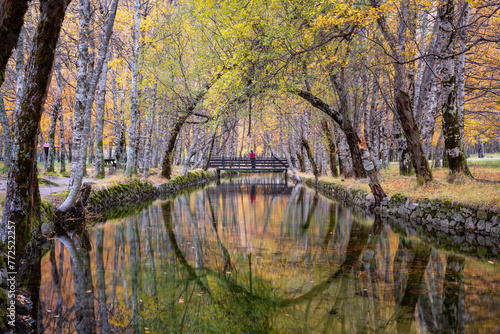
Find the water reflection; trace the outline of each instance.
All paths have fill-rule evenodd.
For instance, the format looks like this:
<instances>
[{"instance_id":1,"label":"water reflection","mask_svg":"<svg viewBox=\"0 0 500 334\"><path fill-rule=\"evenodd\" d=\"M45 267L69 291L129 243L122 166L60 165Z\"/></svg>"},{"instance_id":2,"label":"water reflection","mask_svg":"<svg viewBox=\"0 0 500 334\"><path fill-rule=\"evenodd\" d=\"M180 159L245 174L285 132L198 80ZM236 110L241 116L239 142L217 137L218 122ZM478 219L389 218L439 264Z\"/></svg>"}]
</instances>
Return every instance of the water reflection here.
<instances>
[{"instance_id":1,"label":"water reflection","mask_svg":"<svg viewBox=\"0 0 500 334\"><path fill-rule=\"evenodd\" d=\"M343 332L364 333L459 332L498 332L500 269L496 264L455 253L445 252L415 236L400 236L378 218L360 216L302 186L291 187L283 183L280 177L261 176L225 181L192 193L157 202L133 216L69 234L61 231L49 254L41 260L42 280L40 288L40 332L55 333L138 333L218 332L225 333L277 332L332 333Z\"/></svg>"}]
</instances>

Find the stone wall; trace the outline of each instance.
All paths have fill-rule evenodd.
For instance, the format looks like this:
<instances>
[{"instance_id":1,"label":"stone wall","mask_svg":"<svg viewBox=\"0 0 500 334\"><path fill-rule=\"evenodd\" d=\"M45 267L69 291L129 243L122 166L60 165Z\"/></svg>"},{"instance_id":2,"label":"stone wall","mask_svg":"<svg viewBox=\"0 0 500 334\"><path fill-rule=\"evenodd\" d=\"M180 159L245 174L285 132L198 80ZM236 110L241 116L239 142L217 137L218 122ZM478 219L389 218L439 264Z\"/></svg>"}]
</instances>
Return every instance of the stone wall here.
<instances>
[{"instance_id":1,"label":"stone wall","mask_svg":"<svg viewBox=\"0 0 500 334\"><path fill-rule=\"evenodd\" d=\"M433 230L445 233L456 234L472 233L482 235L500 237L500 212L488 209L475 207L475 206L443 200L433 199L424 199L417 202L411 201L408 197L400 195L393 195L393 196L385 198L375 210L381 217L389 219L396 219L413 222L425 227L429 231ZM308 185L317 189L326 196L346 204L360 207L365 210L369 210L373 205L374 201L373 196L362 190L356 189L349 189L337 184L320 180L316 182L313 178L306 178L302 181Z\"/></svg>"},{"instance_id":2,"label":"stone wall","mask_svg":"<svg viewBox=\"0 0 500 334\"><path fill-rule=\"evenodd\" d=\"M85 209L90 212L96 213L113 207L124 206L153 199L161 195L167 195L172 194L181 189L213 181L216 177L216 173L212 171L196 171L172 178L168 183L154 185L148 182L142 181L135 179L125 183L121 183L101 189L96 190L92 190L88 203Z\"/></svg>"}]
</instances>

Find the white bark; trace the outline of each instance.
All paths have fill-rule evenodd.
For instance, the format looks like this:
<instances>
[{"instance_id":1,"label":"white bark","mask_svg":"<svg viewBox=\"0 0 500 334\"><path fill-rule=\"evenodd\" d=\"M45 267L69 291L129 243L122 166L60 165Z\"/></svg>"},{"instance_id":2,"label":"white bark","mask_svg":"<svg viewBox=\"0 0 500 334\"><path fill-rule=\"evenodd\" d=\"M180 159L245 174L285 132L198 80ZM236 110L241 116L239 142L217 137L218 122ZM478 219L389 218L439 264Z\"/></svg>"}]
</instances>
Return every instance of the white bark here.
<instances>
[{"instance_id":1,"label":"white bark","mask_svg":"<svg viewBox=\"0 0 500 334\"><path fill-rule=\"evenodd\" d=\"M155 120L156 112L157 86L155 85L154 89L152 105L150 113L148 117L147 124L146 139L144 151L143 170L143 177L147 178L148 174L149 167L152 166L151 160L152 156L152 137Z\"/></svg>"},{"instance_id":2,"label":"white bark","mask_svg":"<svg viewBox=\"0 0 500 334\"><path fill-rule=\"evenodd\" d=\"M107 61L105 61L103 67L99 83L97 98L96 103L96 118L95 141L95 169L98 178L105 178L104 157L103 134L104 126L104 117L105 101L106 91L107 71L108 67L107 65Z\"/></svg>"},{"instance_id":3,"label":"white bark","mask_svg":"<svg viewBox=\"0 0 500 334\"><path fill-rule=\"evenodd\" d=\"M466 53L465 53L467 38L469 19L471 9L471 5L469 1L464 1L463 8L459 22L458 27L460 29L457 36L459 44L459 51L460 53L456 63L457 91L457 105L461 139L462 143L464 142L464 107L465 101L464 97L465 81L465 69Z\"/></svg>"},{"instance_id":4,"label":"white bark","mask_svg":"<svg viewBox=\"0 0 500 334\"><path fill-rule=\"evenodd\" d=\"M86 150L86 144L85 139L88 135L90 128L86 126L85 122L86 114L88 120L94 102L95 92L104 63L106 59L107 51L116 15L118 0L113 0L106 25L104 34L101 45L99 49L97 63L93 73L88 91L85 90L86 64L87 62L85 58L88 53L88 47L85 36L81 36L79 48L79 56L77 64L78 71L77 80L77 90L75 100L74 120L75 124L73 134L73 156L70 186L70 192L64 203L57 209L63 213L73 206L77 195L80 190L85 170ZM88 0L81 0L81 13L82 17L80 34L85 33L88 28L90 12L90 5Z\"/></svg>"},{"instance_id":5,"label":"white bark","mask_svg":"<svg viewBox=\"0 0 500 334\"><path fill-rule=\"evenodd\" d=\"M186 174L188 169L189 163L191 159L194 155L196 151L199 146L200 138L200 127L195 125L195 127L193 135L193 140L191 144L185 157L181 174L184 175Z\"/></svg>"},{"instance_id":6,"label":"white bark","mask_svg":"<svg viewBox=\"0 0 500 334\"><path fill-rule=\"evenodd\" d=\"M455 5L454 0L445 0L438 8L438 14L437 18L439 25L438 32L436 36L437 48L439 52L440 60L440 69L437 73L441 80L441 98L440 109L442 116L442 120L445 145L445 153L452 173L463 171L470 176L462 144L458 117L457 100L457 83L454 65L454 42L455 37L454 30L454 15Z\"/></svg>"},{"instance_id":7,"label":"white bark","mask_svg":"<svg viewBox=\"0 0 500 334\"><path fill-rule=\"evenodd\" d=\"M339 130L335 127L336 132L335 136L337 140L336 144L338 149L339 159L339 164L341 167L341 174L345 177L350 177L354 176L353 167L350 150L344 132Z\"/></svg>"},{"instance_id":8,"label":"white bark","mask_svg":"<svg viewBox=\"0 0 500 334\"><path fill-rule=\"evenodd\" d=\"M120 145L122 134L122 129L121 125L122 125L118 108L118 95L114 70L110 69L111 82L112 86L113 111L114 121L114 143L115 151L113 156L116 160L117 165L119 168L122 160L123 153L121 149L121 143Z\"/></svg>"},{"instance_id":9,"label":"white bark","mask_svg":"<svg viewBox=\"0 0 500 334\"><path fill-rule=\"evenodd\" d=\"M62 81L61 68L60 55L59 44L57 52L56 50L55 68L56 82L57 80L56 96L53 107L51 118L51 123L49 131L49 143L48 158L45 167L46 172L54 172L55 148L55 137L57 121L62 110Z\"/></svg>"},{"instance_id":10,"label":"white bark","mask_svg":"<svg viewBox=\"0 0 500 334\"><path fill-rule=\"evenodd\" d=\"M62 111L59 115L60 135L60 147L61 145L60 151L61 163L60 172L66 172L66 150L65 146L64 125L64 120Z\"/></svg>"},{"instance_id":11,"label":"white bark","mask_svg":"<svg viewBox=\"0 0 500 334\"><path fill-rule=\"evenodd\" d=\"M24 83L23 84L24 73L23 68L24 70L24 38L26 34L25 28L23 27L20 32L16 52L16 106L14 112L15 116L19 113L20 107L23 91Z\"/></svg>"},{"instance_id":12,"label":"white bark","mask_svg":"<svg viewBox=\"0 0 500 334\"><path fill-rule=\"evenodd\" d=\"M3 95L0 90L0 123L2 127L4 150L4 156L3 154L4 162L4 166L10 167L11 163L12 147L13 146L12 139L12 134L11 129L4 105Z\"/></svg>"},{"instance_id":13,"label":"white bark","mask_svg":"<svg viewBox=\"0 0 500 334\"><path fill-rule=\"evenodd\" d=\"M130 177L135 173L136 169L135 163L137 151L137 129L139 114L138 87L138 73L139 51L140 25L140 0L135 0L135 22L133 32L133 58L131 68L132 75L131 90L131 104L130 117L129 140L129 147L127 157L126 176Z\"/></svg>"}]
</instances>

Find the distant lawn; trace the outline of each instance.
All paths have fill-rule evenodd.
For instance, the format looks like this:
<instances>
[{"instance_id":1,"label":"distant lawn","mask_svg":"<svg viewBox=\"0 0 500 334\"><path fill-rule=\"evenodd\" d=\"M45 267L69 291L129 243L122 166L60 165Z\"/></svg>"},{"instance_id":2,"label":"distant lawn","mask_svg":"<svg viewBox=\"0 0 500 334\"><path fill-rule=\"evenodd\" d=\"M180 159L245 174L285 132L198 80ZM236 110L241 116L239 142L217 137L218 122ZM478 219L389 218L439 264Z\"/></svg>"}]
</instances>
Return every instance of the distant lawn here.
<instances>
[{"instance_id":1,"label":"distant lawn","mask_svg":"<svg viewBox=\"0 0 500 334\"><path fill-rule=\"evenodd\" d=\"M481 158L480 160L487 160L492 159L487 157L493 157L493 159L500 159L500 152L495 152L497 153L485 153L485 158ZM478 156L478 154L471 154L469 158L467 159L479 159Z\"/></svg>"},{"instance_id":2,"label":"distant lawn","mask_svg":"<svg viewBox=\"0 0 500 334\"><path fill-rule=\"evenodd\" d=\"M492 156L495 158L480 158L482 159L477 158L477 154L475 158L469 158L468 161L469 166L474 175L474 169L477 165L478 166L482 168L491 169L491 171L493 171L500 172L500 153L495 153L491 154L487 154L486 157Z\"/></svg>"},{"instance_id":3,"label":"distant lawn","mask_svg":"<svg viewBox=\"0 0 500 334\"><path fill-rule=\"evenodd\" d=\"M482 160L478 163L470 161L469 166L471 171L476 180L472 180L462 175L458 176L452 184L448 182L449 176L449 172L447 168L440 168L433 170L434 181L423 186L417 184L415 176L399 176L399 162L392 162L389 168L381 171L381 184L387 195L391 196L397 194L401 194L417 201L425 198L434 199L445 199L459 203L469 203L480 207L500 210L500 160L492 159ZM349 188L362 189L369 193L371 193L368 183L363 183L353 178L342 179L324 176L319 179L337 183ZM496 183L487 183L476 181L481 179L498 182ZM299 173L299 175L313 177L313 174L307 174Z\"/></svg>"}]
</instances>

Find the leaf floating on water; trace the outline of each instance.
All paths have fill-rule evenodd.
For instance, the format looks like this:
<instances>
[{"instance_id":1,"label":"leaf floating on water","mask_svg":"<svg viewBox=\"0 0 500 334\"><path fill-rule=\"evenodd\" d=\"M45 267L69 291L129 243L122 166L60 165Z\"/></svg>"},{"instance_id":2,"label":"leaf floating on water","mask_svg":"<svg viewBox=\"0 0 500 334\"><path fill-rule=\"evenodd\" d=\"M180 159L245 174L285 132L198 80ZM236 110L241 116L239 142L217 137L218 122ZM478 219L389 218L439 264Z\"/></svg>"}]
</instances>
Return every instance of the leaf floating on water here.
<instances>
[{"instance_id":1,"label":"leaf floating on water","mask_svg":"<svg viewBox=\"0 0 500 334\"><path fill-rule=\"evenodd\" d=\"M490 260L487 261L489 262L487 263L494 264L494 262Z\"/></svg>"},{"instance_id":2,"label":"leaf floating on water","mask_svg":"<svg viewBox=\"0 0 500 334\"><path fill-rule=\"evenodd\" d=\"M86 293L91 293L93 291L91 290L87 290Z\"/></svg>"},{"instance_id":3,"label":"leaf floating on water","mask_svg":"<svg viewBox=\"0 0 500 334\"><path fill-rule=\"evenodd\" d=\"M184 301L181 297L179 300L179 304L185 303L184 302Z\"/></svg>"}]
</instances>

